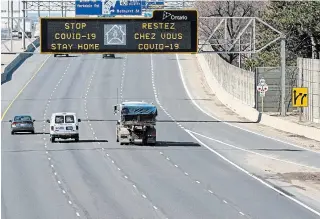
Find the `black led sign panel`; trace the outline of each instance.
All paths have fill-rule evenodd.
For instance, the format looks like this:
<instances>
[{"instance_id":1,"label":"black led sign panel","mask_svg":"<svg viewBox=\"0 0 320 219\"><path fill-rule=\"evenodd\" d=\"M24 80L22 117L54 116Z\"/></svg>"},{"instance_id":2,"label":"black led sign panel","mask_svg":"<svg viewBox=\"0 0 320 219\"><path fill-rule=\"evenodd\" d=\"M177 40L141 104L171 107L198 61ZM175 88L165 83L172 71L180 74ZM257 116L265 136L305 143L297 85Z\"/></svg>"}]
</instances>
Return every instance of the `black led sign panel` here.
<instances>
[{"instance_id":1,"label":"black led sign panel","mask_svg":"<svg viewBox=\"0 0 320 219\"><path fill-rule=\"evenodd\" d=\"M126 17L118 18L46 18L41 18L41 36L40 43L41 53L130 53L196 53L198 49L198 41L197 37L198 23L198 16L196 10L154 10L152 18L130 18Z\"/></svg>"}]
</instances>

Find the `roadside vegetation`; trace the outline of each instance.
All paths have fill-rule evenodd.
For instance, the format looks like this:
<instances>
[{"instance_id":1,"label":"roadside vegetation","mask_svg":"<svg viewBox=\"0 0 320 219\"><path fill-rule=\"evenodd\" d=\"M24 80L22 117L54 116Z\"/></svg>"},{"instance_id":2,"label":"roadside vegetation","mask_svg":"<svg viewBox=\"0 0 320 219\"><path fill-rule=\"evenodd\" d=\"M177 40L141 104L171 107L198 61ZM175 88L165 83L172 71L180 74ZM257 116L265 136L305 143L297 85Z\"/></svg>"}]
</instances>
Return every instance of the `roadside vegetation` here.
<instances>
[{"instance_id":1,"label":"roadside vegetation","mask_svg":"<svg viewBox=\"0 0 320 219\"><path fill-rule=\"evenodd\" d=\"M288 66L295 66L297 57L320 59L320 1L225 1L200 1L195 4L200 16L207 17L258 17L285 35L286 39L286 61ZM242 55L239 60L239 54L218 54L225 60L230 63L247 69L259 66L280 66L280 40L266 48L259 53L252 55ZM225 34L223 28L218 28L214 36L210 41L214 50L223 52L226 48L230 49L230 45L240 32L248 23L249 19L229 19L227 25L227 44L225 38ZM260 48L280 35L258 22L256 24L256 49ZM200 34L204 40L209 36L219 23L219 19L200 19L201 27ZM250 31L245 31L241 39L241 50L252 48L252 27ZM239 50L239 46L237 42L231 51Z\"/></svg>"}]
</instances>

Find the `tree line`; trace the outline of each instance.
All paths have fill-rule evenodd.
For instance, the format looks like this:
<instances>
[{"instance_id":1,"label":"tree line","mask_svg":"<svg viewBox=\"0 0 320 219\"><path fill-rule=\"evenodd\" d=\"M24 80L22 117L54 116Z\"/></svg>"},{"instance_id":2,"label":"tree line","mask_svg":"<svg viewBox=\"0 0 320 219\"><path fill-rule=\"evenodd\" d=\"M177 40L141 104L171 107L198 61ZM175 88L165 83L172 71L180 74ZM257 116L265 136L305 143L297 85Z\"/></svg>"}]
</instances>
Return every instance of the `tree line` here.
<instances>
[{"instance_id":1,"label":"tree line","mask_svg":"<svg viewBox=\"0 0 320 219\"><path fill-rule=\"evenodd\" d=\"M231 51L248 50L252 49L254 40L257 49L262 47L273 40L280 36L279 34L261 22L256 22L255 31L250 25L240 38L241 42L235 41L239 33L248 23L249 19L245 19L245 17L257 17L272 27L284 34L286 41L286 59L287 65L295 66L297 57L320 59L320 1L198 1L195 5L201 17L207 17L204 19L200 19L200 40L206 40L215 29L215 33L210 41L214 50L219 51L224 51L228 49ZM239 57L238 53L230 54L219 54L223 59L232 64L247 68L258 66L280 66L280 40L271 44L260 52L253 55L246 55L244 54ZM220 20L216 17L230 17L225 25L220 28L216 28ZM244 19L230 19L233 17L241 17ZM210 17L215 17L215 19L210 19Z\"/></svg>"}]
</instances>

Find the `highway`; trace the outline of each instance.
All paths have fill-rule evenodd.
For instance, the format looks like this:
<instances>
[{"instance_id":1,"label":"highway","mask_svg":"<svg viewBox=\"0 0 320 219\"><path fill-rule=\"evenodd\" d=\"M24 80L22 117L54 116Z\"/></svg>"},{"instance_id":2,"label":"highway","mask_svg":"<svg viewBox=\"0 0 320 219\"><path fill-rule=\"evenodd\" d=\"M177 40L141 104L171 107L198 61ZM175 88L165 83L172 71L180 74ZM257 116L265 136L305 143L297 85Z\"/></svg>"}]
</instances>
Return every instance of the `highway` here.
<instances>
[{"instance_id":1,"label":"highway","mask_svg":"<svg viewBox=\"0 0 320 219\"><path fill-rule=\"evenodd\" d=\"M2 122L2 219L29 219L86 218L90 219L107 218L117 219L160 218L190 219L199 218L220 218L299 219L320 218L316 214L269 188L228 163L197 142L186 130L190 130L221 140L250 148L265 147L287 147L274 142L217 122L201 112L189 101L180 78L179 69L175 55L123 55L113 59L102 59L102 55L81 55L70 57L50 57L38 73L12 105L3 120L7 121L17 114L31 114L37 121L35 135L24 134L11 136L9 123ZM160 122L157 126L157 146L121 146L116 141L116 117L113 113L113 105L124 100L143 100L155 103L159 109L159 120L167 120L172 122ZM60 111L75 111L83 121L80 125L80 142L61 142L52 144L49 140L49 125L43 121L49 119L51 114ZM172 120L200 120L213 121L206 123L177 123ZM223 148L218 142L201 140L209 147L216 149ZM225 155L231 160L233 155L229 150ZM310 165L316 162L312 156Z\"/></svg>"}]
</instances>

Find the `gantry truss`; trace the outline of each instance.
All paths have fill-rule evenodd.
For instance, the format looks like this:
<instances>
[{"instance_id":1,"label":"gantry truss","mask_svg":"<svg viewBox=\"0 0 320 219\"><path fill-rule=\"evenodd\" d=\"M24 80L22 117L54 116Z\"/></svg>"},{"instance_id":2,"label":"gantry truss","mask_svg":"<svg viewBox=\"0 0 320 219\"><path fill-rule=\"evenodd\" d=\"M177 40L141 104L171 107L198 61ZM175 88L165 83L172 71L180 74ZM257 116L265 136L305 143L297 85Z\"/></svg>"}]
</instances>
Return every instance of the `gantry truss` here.
<instances>
[{"instance_id":1,"label":"gantry truss","mask_svg":"<svg viewBox=\"0 0 320 219\"><path fill-rule=\"evenodd\" d=\"M22 1L25 5L24 10L29 11L62 11L60 10L69 11L75 11L75 0L71 1L60 1L40 0L25 0L27 1ZM193 7L196 0L184 0L186 1L181 0L177 0L175 1L165 1L164 8L165 9L176 8L174 9L185 8L191 8Z\"/></svg>"},{"instance_id":2,"label":"gantry truss","mask_svg":"<svg viewBox=\"0 0 320 219\"><path fill-rule=\"evenodd\" d=\"M225 53L229 54L233 53L238 54L249 54L258 53L267 47L281 39L283 37L282 33L268 24L262 20L256 17L199 17L199 28L198 32L199 42L199 52L221 53ZM274 32L273 36L276 36L268 41L267 41L262 37L261 33L262 28L270 32Z\"/></svg>"}]
</instances>

